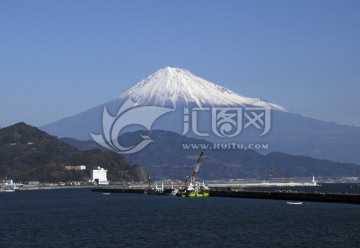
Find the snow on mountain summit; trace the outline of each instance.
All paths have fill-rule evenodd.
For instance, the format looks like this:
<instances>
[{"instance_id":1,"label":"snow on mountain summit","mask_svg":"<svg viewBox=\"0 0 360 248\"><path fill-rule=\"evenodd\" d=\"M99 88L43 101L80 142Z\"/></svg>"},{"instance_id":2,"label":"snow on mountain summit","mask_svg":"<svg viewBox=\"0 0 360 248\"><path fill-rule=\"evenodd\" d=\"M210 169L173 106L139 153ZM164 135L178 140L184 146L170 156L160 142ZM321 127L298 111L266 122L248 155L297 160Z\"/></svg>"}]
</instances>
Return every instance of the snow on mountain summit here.
<instances>
[{"instance_id":1,"label":"snow on mountain summit","mask_svg":"<svg viewBox=\"0 0 360 248\"><path fill-rule=\"evenodd\" d=\"M145 79L141 81L129 90L119 97L122 98L130 98L135 102L142 105L170 106L175 108L178 103L188 104L193 103L200 107L205 106L228 106L249 105L279 110L283 111L287 111L286 109L278 105L256 98L250 98L242 96L230 90L194 75L187 70L178 68L167 67L159 70Z\"/></svg>"}]
</instances>

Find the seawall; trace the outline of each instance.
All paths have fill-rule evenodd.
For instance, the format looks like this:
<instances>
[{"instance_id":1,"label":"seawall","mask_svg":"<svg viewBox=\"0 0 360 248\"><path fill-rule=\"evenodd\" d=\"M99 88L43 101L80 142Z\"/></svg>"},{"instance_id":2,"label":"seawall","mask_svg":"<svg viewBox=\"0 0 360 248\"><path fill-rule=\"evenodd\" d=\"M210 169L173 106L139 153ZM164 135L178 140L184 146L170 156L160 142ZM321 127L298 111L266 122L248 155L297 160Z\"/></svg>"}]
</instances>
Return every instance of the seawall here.
<instances>
[{"instance_id":1,"label":"seawall","mask_svg":"<svg viewBox=\"0 0 360 248\"><path fill-rule=\"evenodd\" d=\"M318 202L341 203L347 203L360 204L360 194L335 193L324 193L316 192L312 193L306 192L292 192L270 191L211 191L211 197L225 197L242 198L265 199L281 200L294 201L307 201Z\"/></svg>"},{"instance_id":2,"label":"seawall","mask_svg":"<svg viewBox=\"0 0 360 248\"><path fill-rule=\"evenodd\" d=\"M360 194L338 193L332 193L310 192L300 192L278 191L242 191L220 190L213 190L209 193L211 197L224 197L241 198L264 199L295 201L323 202L332 203L343 203L360 204ZM91 188L92 192L113 193L129 193L144 194L145 189L141 188L111 187L97 187L95 188Z\"/></svg>"}]
</instances>

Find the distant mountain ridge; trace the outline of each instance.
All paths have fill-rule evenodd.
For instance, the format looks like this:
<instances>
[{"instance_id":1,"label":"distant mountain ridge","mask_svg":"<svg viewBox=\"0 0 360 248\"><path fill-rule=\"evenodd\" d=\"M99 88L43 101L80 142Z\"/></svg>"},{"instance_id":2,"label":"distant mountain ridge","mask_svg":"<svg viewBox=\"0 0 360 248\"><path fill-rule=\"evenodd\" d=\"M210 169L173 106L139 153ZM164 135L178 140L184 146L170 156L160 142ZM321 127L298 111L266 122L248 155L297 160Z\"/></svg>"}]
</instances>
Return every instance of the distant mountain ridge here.
<instances>
[{"instance_id":1,"label":"distant mountain ridge","mask_svg":"<svg viewBox=\"0 0 360 248\"><path fill-rule=\"evenodd\" d=\"M59 137L69 137L81 140L87 140L91 139L90 133L97 134L103 134L103 112L106 108L110 115L116 118L121 108L127 101L131 101L135 106L159 106L174 109L157 120L152 126L152 130L162 130L176 132L180 134L184 132L184 123L187 119L192 126L192 120L199 117L198 126L200 131L210 134L200 138L192 128L186 135L190 137L205 139L211 142L268 143L270 148L268 152L282 152L297 155L304 155L322 159L327 159L335 161L360 164L360 154L357 149L360 145L360 127L354 127L327 122L305 117L289 111L284 107L261 99L242 96L230 90L194 75L185 69L167 67L159 70L140 82L118 97L112 100L78 114L41 127L42 130ZM212 130L212 109L217 107L234 108L243 108L242 119L237 125L242 127L242 131L236 136L229 138L218 137ZM271 129L262 137L254 125L245 128L246 121L245 108L263 108L270 111ZM193 114L192 109L196 109L196 118Z\"/></svg>"},{"instance_id":2,"label":"distant mountain ridge","mask_svg":"<svg viewBox=\"0 0 360 248\"><path fill-rule=\"evenodd\" d=\"M74 116L64 118L58 121L41 127L41 129L60 138L69 137L81 140L87 140L91 138L89 133L102 133L102 126L103 112L105 107L110 114L115 115L123 104L130 99L136 106L140 105L145 106L160 106L176 109L173 113L168 115L169 119L153 128L172 131L182 132L183 107L197 107L226 106L243 106L262 107L270 109L288 112L284 107L263 100L259 98L251 98L242 96L234 92L219 85L210 82L192 74L184 69L167 67L159 70L140 82L118 97L98 106L92 108Z\"/></svg>"},{"instance_id":3,"label":"distant mountain ridge","mask_svg":"<svg viewBox=\"0 0 360 248\"><path fill-rule=\"evenodd\" d=\"M277 152L273 152L267 155L262 155L254 150L214 150L211 142L182 136L174 132L154 130L150 132L139 131L125 134L119 138L125 142L132 142L138 138L140 134L150 136L155 140L141 152L125 156L130 162L141 164L152 177L159 179L169 178L178 179L182 179L191 173L194 168L197 157L200 151L204 151L205 155L199 173L199 177L210 180L246 178L269 179L273 178L272 169L276 168L284 178L309 177L350 177L355 176L360 177L360 166L354 164L333 162L328 160L321 160L303 156L296 156ZM72 139L63 139L64 141L75 145L80 149L87 150L96 147L95 141L79 141ZM197 144L208 145L209 149L204 150L198 149L184 149L183 144Z\"/></svg>"},{"instance_id":4,"label":"distant mountain ridge","mask_svg":"<svg viewBox=\"0 0 360 248\"><path fill-rule=\"evenodd\" d=\"M108 170L108 179L112 181L147 181L147 174L140 166L134 165L129 162L122 156L113 152L96 150L82 152L73 146L63 142L52 136L36 128L23 123L19 123L8 127L0 129L0 181L6 178L18 181L40 181L44 182L87 181L89 178L89 169L100 166ZM87 165L87 171L73 171L65 170L65 165Z\"/></svg>"}]
</instances>

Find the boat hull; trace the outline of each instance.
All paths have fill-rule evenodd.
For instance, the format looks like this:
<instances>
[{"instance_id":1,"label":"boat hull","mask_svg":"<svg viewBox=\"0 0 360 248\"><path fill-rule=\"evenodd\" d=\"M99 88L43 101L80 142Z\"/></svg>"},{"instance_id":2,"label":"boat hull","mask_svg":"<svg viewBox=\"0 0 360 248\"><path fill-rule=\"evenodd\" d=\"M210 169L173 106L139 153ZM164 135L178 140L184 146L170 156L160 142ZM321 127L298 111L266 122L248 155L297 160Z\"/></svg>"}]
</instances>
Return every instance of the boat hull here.
<instances>
[{"instance_id":1,"label":"boat hull","mask_svg":"<svg viewBox=\"0 0 360 248\"><path fill-rule=\"evenodd\" d=\"M208 197L210 195L209 192L196 192L198 193L191 191L193 192L180 192L176 195L178 196L183 197Z\"/></svg>"}]
</instances>

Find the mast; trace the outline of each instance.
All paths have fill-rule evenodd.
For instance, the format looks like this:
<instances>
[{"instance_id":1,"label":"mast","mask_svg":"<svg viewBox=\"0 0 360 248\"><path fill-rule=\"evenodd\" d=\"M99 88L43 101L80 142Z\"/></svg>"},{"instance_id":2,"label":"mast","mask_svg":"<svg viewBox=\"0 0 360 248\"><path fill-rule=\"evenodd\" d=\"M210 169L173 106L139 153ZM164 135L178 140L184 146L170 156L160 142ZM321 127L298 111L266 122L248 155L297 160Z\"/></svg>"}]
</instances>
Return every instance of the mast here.
<instances>
[{"instance_id":1,"label":"mast","mask_svg":"<svg viewBox=\"0 0 360 248\"><path fill-rule=\"evenodd\" d=\"M192 175L191 182L191 183L195 183L195 180L198 173L200 167L203 154L203 152L201 152L198 159L194 170Z\"/></svg>"}]
</instances>

